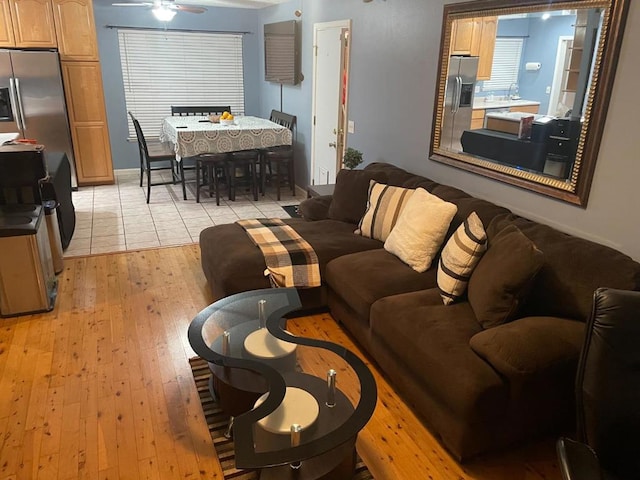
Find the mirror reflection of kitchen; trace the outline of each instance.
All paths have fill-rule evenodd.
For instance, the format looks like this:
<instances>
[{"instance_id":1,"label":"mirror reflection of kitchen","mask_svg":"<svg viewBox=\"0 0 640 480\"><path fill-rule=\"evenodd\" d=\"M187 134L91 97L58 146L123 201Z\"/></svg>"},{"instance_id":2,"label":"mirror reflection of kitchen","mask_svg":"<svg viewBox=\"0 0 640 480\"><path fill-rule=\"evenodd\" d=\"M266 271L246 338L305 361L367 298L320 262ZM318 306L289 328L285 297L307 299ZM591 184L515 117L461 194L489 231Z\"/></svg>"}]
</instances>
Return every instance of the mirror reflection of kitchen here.
<instances>
[{"instance_id":1,"label":"mirror reflection of kitchen","mask_svg":"<svg viewBox=\"0 0 640 480\"><path fill-rule=\"evenodd\" d=\"M602 22L602 12L598 9L578 9L462 19L453 21L449 66L442 126L441 147L453 152L461 152L494 162L560 179L568 179L571 174L583 121L594 56Z\"/></svg>"}]
</instances>

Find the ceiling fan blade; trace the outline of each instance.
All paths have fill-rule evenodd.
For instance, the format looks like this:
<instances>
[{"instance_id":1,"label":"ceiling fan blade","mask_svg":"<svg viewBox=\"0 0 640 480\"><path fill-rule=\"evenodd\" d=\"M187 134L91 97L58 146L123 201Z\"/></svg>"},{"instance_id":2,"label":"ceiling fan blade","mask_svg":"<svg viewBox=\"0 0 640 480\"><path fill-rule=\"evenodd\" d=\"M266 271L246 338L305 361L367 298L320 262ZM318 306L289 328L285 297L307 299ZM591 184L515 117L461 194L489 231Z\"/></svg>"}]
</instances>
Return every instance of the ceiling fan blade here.
<instances>
[{"instance_id":1,"label":"ceiling fan blade","mask_svg":"<svg viewBox=\"0 0 640 480\"><path fill-rule=\"evenodd\" d=\"M204 13L207 9L203 7L197 7L182 5L175 5L171 7L173 8L180 11L198 14Z\"/></svg>"}]
</instances>

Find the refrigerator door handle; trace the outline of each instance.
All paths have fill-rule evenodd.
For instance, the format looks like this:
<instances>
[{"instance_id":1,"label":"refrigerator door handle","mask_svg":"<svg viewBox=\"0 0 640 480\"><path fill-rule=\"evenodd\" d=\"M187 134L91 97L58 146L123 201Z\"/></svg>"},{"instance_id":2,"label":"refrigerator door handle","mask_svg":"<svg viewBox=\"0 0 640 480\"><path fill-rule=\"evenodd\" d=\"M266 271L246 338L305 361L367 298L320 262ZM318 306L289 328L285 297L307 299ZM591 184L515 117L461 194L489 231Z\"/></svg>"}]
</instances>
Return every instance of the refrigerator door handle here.
<instances>
[{"instance_id":1,"label":"refrigerator door handle","mask_svg":"<svg viewBox=\"0 0 640 480\"><path fill-rule=\"evenodd\" d=\"M26 122L22 103L22 99L20 87L20 83L19 78L15 77L16 96L17 102L19 109L19 113L20 121L22 125L22 129L26 131Z\"/></svg>"},{"instance_id":2,"label":"refrigerator door handle","mask_svg":"<svg viewBox=\"0 0 640 480\"><path fill-rule=\"evenodd\" d=\"M462 92L462 77L458 76L456 78L456 89L454 101L455 108L454 113L457 113L459 110Z\"/></svg>"},{"instance_id":3,"label":"refrigerator door handle","mask_svg":"<svg viewBox=\"0 0 640 480\"><path fill-rule=\"evenodd\" d=\"M458 87L458 78L456 75L455 79L455 83L453 85L453 90L451 104L451 113L453 114L456 112L457 108L456 100L458 93L457 91Z\"/></svg>"},{"instance_id":4,"label":"refrigerator door handle","mask_svg":"<svg viewBox=\"0 0 640 480\"><path fill-rule=\"evenodd\" d=\"M17 100L16 87L16 80L14 77L10 77L9 80L10 84L9 93L11 108L13 112L13 115L16 120L16 125L17 123L18 128L23 129L23 127L19 109Z\"/></svg>"}]
</instances>

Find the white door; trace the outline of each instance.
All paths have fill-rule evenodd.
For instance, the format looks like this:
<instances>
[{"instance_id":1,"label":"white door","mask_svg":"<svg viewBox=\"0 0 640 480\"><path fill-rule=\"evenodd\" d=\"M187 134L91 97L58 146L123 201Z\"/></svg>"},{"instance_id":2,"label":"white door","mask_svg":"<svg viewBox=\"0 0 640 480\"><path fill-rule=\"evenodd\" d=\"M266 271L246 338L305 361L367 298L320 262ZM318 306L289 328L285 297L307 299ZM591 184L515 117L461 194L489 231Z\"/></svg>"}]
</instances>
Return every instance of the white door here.
<instances>
[{"instance_id":1,"label":"white door","mask_svg":"<svg viewBox=\"0 0 640 480\"><path fill-rule=\"evenodd\" d=\"M350 28L350 20L314 24L314 57L312 129L312 155L311 184L334 184L344 146L344 124L346 120L347 71L348 63L343 60L348 57L344 54L347 47L347 33Z\"/></svg>"},{"instance_id":2,"label":"white door","mask_svg":"<svg viewBox=\"0 0 640 480\"><path fill-rule=\"evenodd\" d=\"M567 111L573 107L573 103L575 96L575 92L568 92L563 90L564 86L566 85L570 59L570 53L573 42L573 36L560 36L559 39L553 80L550 94L550 98L547 115L563 117Z\"/></svg>"}]
</instances>

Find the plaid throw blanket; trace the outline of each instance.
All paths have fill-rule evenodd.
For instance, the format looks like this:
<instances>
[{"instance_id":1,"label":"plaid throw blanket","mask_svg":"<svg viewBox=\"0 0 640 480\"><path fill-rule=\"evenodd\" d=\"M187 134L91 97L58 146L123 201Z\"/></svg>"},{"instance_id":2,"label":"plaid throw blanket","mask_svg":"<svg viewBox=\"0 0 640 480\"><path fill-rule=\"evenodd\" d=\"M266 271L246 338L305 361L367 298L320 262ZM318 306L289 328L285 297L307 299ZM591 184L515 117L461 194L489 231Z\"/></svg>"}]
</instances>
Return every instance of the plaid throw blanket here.
<instances>
[{"instance_id":1,"label":"plaid throw blanket","mask_svg":"<svg viewBox=\"0 0 640 480\"><path fill-rule=\"evenodd\" d=\"M273 287L289 287L308 288L320 286L321 284L318 258L310 244L305 240L291 227L285 224L282 220L277 218L269 219L262 219L240 220L236 222L243 227L252 240L262 250L267 268L264 275L269 277Z\"/></svg>"}]
</instances>

